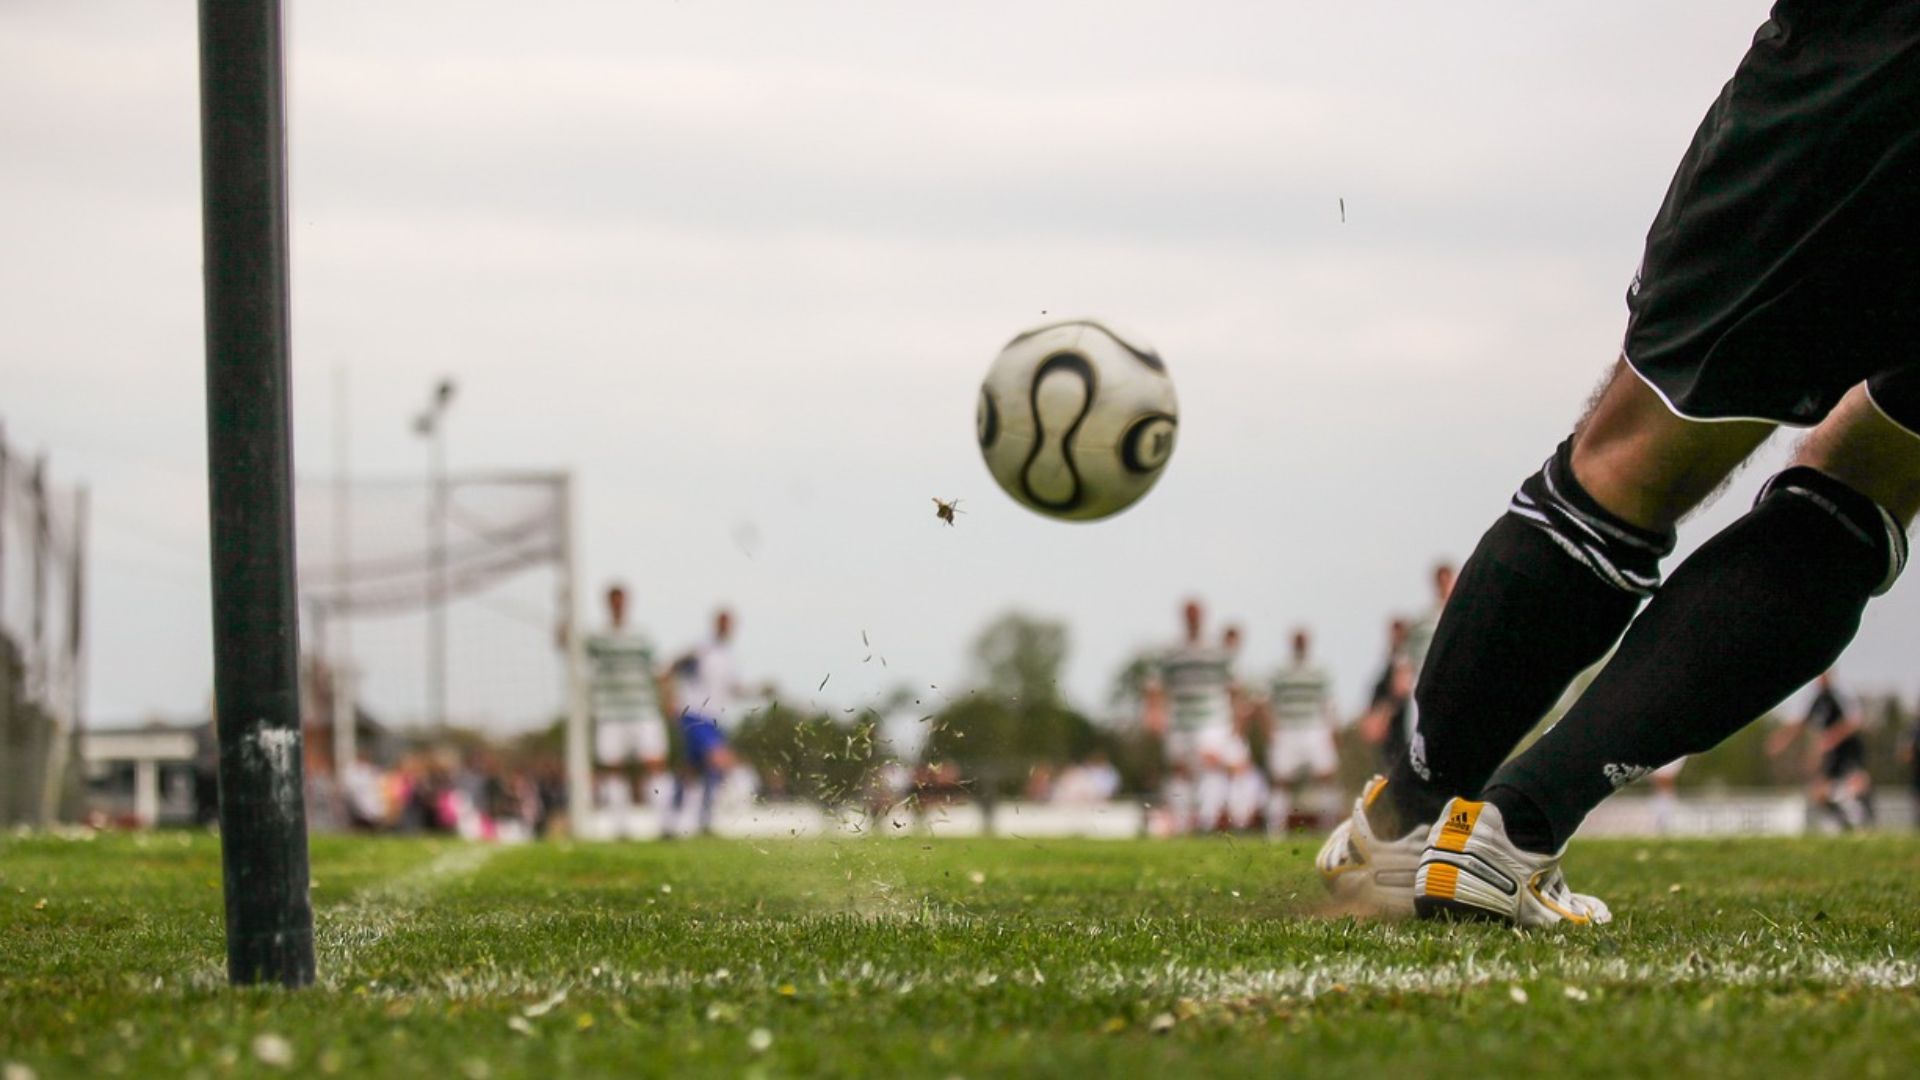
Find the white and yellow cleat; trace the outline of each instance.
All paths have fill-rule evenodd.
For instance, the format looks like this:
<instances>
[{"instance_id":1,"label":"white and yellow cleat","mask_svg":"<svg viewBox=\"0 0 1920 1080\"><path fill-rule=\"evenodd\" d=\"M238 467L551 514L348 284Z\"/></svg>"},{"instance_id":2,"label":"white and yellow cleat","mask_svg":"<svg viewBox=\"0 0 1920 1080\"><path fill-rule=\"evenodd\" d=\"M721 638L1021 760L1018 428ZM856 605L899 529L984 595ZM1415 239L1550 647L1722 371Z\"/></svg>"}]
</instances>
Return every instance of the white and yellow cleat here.
<instances>
[{"instance_id":1,"label":"white and yellow cleat","mask_svg":"<svg viewBox=\"0 0 1920 1080\"><path fill-rule=\"evenodd\" d=\"M1316 867L1328 892L1339 901L1350 904L1365 913L1403 916L1413 913L1415 872L1427 842L1428 828L1419 826L1398 840L1380 840L1375 834L1365 812L1382 795L1387 778L1377 775L1370 780L1355 803L1352 815L1333 830L1315 858Z\"/></svg>"},{"instance_id":2,"label":"white and yellow cleat","mask_svg":"<svg viewBox=\"0 0 1920 1080\"><path fill-rule=\"evenodd\" d=\"M1604 924L1611 920L1610 910L1599 899L1571 892L1559 867L1560 853L1539 856L1516 847L1508 838L1499 808L1491 803L1452 798L1431 830L1415 876L1413 905L1420 918L1456 917L1498 920L1529 928L1561 923Z\"/></svg>"}]
</instances>

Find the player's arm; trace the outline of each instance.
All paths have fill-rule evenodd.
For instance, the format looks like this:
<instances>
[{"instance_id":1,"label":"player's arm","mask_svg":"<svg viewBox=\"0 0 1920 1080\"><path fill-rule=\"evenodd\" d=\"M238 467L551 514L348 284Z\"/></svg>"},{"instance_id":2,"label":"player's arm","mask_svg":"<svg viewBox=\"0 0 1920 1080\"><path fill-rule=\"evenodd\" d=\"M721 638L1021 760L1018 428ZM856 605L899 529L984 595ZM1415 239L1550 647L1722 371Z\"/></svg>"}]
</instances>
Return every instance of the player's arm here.
<instances>
[{"instance_id":1,"label":"player's arm","mask_svg":"<svg viewBox=\"0 0 1920 1080\"><path fill-rule=\"evenodd\" d=\"M1848 708L1840 720L1822 733L1819 742L1819 749L1822 754L1830 751L1848 739L1865 730L1857 708Z\"/></svg>"},{"instance_id":2,"label":"player's arm","mask_svg":"<svg viewBox=\"0 0 1920 1080\"><path fill-rule=\"evenodd\" d=\"M660 712L662 720L670 720L678 715L677 684L674 675L674 667L657 668L652 673Z\"/></svg>"},{"instance_id":3,"label":"player's arm","mask_svg":"<svg viewBox=\"0 0 1920 1080\"><path fill-rule=\"evenodd\" d=\"M1384 741L1391 712L1390 701L1384 698L1377 698L1354 720L1354 725L1361 739L1368 744L1377 746Z\"/></svg>"},{"instance_id":4,"label":"player's arm","mask_svg":"<svg viewBox=\"0 0 1920 1080\"><path fill-rule=\"evenodd\" d=\"M1792 745L1806 727L1807 720L1803 718L1782 725L1775 730L1766 741L1765 748L1769 757L1777 757Z\"/></svg>"},{"instance_id":5,"label":"player's arm","mask_svg":"<svg viewBox=\"0 0 1920 1080\"><path fill-rule=\"evenodd\" d=\"M1249 694L1244 728L1250 745L1255 739L1270 739L1275 724L1270 695L1264 694Z\"/></svg>"},{"instance_id":6,"label":"player's arm","mask_svg":"<svg viewBox=\"0 0 1920 1080\"><path fill-rule=\"evenodd\" d=\"M1157 675L1151 675L1142 686L1142 720L1144 728L1151 734L1158 736L1166 734L1168 726L1168 705L1165 687Z\"/></svg>"}]
</instances>

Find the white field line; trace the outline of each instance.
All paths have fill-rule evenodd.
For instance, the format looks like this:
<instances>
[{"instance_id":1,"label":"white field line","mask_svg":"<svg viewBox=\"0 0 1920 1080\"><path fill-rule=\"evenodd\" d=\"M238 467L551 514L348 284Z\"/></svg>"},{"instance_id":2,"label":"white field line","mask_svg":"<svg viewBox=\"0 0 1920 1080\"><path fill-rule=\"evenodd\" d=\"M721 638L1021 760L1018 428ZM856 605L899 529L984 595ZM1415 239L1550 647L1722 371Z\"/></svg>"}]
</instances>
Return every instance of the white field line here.
<instances>
[{"instance_id":1,"label":"white field line","mask_svg":"<svg viewBox=\"0 0 1920 1080\"><path fill-rule=\"evenodd\" d=\"M427 904L435 894L455 880L477 873L499 850L497 845L463 843L386 881L358 893L340 903L316 913L316 945L323 974L328 969L338 969L351 953L377 944L403 925L410 914Z\"/></svg>"},{"instance_id":2,"label":"white field line","mask_svg":"<svg viewBox=\"0 0 1920 1080\"><path fill-rule=\"evenodd\" d=\"M425 904L440 889L453 880L474 873L496 854L497 845L463 844L445 851L424 865L417 866L334 905L315 911L315 944L321 984L330 983L329 973L340 970L353 952L376 944L405 923L407 916ZM156 978L153 991L186 990L209 991L226 987L227 979L224 965L210 964L203 968L185 972L178 978Z\"/></svg>"},{"instance_id":3,"label":"white field line","mask_svg":"<svg viewBox=\"0 0 1920 1080\"><path fill-rule=\"evenodd\" d=\"M1328 994L1372 992L1440 994L1486 986L1563 984L1572 996L1603 987L1660 988L1821 988L1878 991L1920 988L1920 964L1914 961L1845 959L1825 952L1810 951L1766 962L1705 960L1695 957L1669 962L1643 962L1620 959L1572 958L1549 964L1470 959L1432 964L1402 964L1342 959L1289 967L1220 969L1175 963L1154 967L1091 965L1046 973L1034 967L1023 970L881 968L865 963L793 971L652 969L623 971L604 964L564 975L535 975L522 972L442 973L413 986L370 986L368 993L398 997L439 996L455 1000L549 997L570 992L618 996L643 991L773 993L786 984L818 988L835 994L901 996L935 990L986 992L996 984L1043 986L1078 999L1125 996L1227 1003L1247 999L1311 999Z\"/></svg>"}]
</instances>

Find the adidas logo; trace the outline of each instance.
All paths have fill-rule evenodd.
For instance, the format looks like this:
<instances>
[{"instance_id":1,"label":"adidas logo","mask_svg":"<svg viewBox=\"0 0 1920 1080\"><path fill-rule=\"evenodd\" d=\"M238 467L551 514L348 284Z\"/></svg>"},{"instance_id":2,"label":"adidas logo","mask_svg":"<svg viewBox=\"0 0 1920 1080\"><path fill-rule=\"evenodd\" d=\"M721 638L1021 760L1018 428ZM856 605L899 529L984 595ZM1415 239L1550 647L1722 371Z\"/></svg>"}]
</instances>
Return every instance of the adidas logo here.
<instances>
[{"instance_id":1,"label":"adidas logo","mask_svg":"<svg viewBox=\"0 0 1920 1080\"><path fill-rule=\"evenodd\" d=\"M1449 826L1463 831L1470 828L1471 820L1468 814L1463 811L1453 814L1449 820Z\"/></svg>"}]
</instances>

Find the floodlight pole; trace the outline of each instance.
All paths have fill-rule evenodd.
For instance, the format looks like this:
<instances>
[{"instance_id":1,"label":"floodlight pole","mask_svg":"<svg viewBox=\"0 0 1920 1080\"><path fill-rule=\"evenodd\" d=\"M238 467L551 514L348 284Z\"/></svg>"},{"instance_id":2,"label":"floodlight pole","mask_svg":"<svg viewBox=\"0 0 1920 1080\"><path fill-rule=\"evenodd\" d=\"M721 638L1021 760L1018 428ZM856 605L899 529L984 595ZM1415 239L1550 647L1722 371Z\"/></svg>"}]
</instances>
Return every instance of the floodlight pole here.
<instances>
[{"instance_id":1,"label":"floodlight pole","mask_svg":"<svg viewBox=\"0 0 1920 1080\"><path fill-rule=\"evenodd\" d=\"M280 0L201 0L199 10L208 447L215 697L229 980L236 985L275 982L292 988L312 983L315 971L302 760L290 446L289 326L283 70Z\"/></svg>"},{"instance_id":2,"label":"floodlight pole","mask_svg":"<svg viewBox=\"0 0 1920 1080\"><path fill-rule=\"evenodd\" d=\"M449 485L446 473L445 432L447 412L455 393L455 384L450 377L438 380L430 404L414 419L414 431L427 440L429 490L427 524L428 653L427 657L429 722L436 734L444 734L447 723L446 568Z\"/></svg>"}]
</instances>

